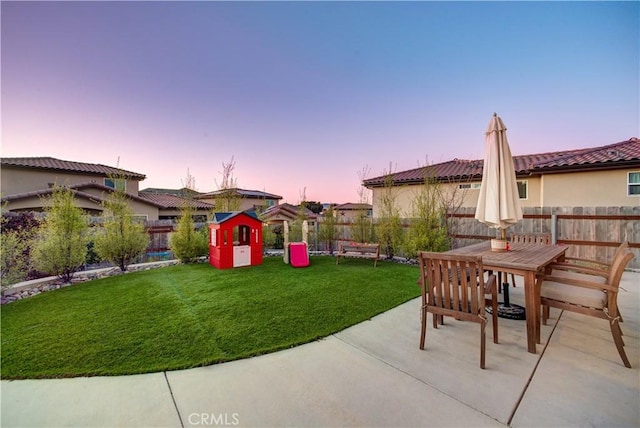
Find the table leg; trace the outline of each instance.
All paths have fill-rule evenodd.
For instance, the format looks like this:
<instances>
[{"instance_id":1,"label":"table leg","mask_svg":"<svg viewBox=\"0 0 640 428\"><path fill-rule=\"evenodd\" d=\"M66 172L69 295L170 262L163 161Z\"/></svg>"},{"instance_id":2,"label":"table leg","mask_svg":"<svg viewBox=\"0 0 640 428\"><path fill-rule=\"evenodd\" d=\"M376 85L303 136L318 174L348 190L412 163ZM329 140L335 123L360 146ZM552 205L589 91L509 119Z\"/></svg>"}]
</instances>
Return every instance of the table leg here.
<instances>
[{"instance_id":1,"label":"table leg","mask_svg":"<svg viewBox=\"0 0 640 428\"><path fill-rule=\"evenodd\" d=\"M537 309L536 298L535 281L536 279L535 272L526 272L524 275L525 303L526 311L527 341L528 352L535 354L536 352L536 344L539 333L539 310Z\"/></svg>"},{"instance_id":2,"label":"table leg","mask_svg":"<svg viewBox=\"0 0 640 428\"><path fill-rule=\"evenodd\" d=\"M541 298L541 283L537 275L534 279L534 284L535 284L534 288L535 294L534 298L535 302L536 322L536 343L539 344L541 343L541 306L540 302Z\"/></svg>"}]
</instances>

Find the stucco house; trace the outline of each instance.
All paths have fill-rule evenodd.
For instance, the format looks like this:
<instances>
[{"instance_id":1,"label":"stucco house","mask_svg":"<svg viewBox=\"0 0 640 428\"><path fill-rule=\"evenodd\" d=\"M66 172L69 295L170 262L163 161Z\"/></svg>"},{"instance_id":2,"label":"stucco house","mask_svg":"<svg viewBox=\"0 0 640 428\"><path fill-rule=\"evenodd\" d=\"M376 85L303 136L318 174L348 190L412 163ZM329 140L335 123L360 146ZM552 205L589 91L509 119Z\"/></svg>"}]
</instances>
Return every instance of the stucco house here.
<instances>
[{"instance_id":1,"label":"stucco house","mask_svg":"<svg viewBox=\"0 0 640 428\"><path fill-rule=\"evenodd\" d=\"M99 215L103 210L102 203L115 188L125 191L135 214L149 221L175 219L179 217L181 208L187 204L193 208L195 216L201 216L203 221L214 208L215 200L223 191L203 193L188 189L172 189L150 188L140 190L140 183L147 177L143 174L105 165L63 160L50 157L23 157L19 158L1 158L1 200L4 211L42 211L46 202L46 196L51 194L54 186L65 186L74 191L76 204L91 215ZM261 206L271 207L277 206L282 197L271 193L237 188L232 190L241 201L240 211L248 210Z\"/></svg>"},{"instance_id":2,"label":"stucco house","mask_svg":"<svg viewBox=\"0 0 640 428\"><path fill-rule=\"evenodd\" d=\"M522 207L599 207L603 206L636 207L640 205L640 140L634 137L617 143L596 147L517 156L513 157ZM476 207L482 178L483 159L469 160L454 159L450 161L363 180L363 186L372 190L373 216L379 217L380 199L387 187L395 192L397 205L404 217L411 217L412 201L427 178L439 183L443 191L461 207Z\"/></svg>"},{"instance_id":3,"label":"stucco house","mask_svg":"<svg viewBox=\"0 0 640 428\"><path fill-rule=\"evenodd\" d=\"M185 204L191 205L197 213L206 214L214 207L209 203L192 199L185 194L166 192L147 192L139 191L139 183L147 177L143 174L104 165L63 160L50 157L26 157L22 158L1 158L1 202L5 211L42 211L47 200L47 196L51 194L54 186L65 186L74 191L76 204L91 215L99 215L103 210L102 202L117 188L125 191L135 215L150 221L175 218L179 215L180 209Z\"/></svg>"},{"instance_id":4,"label":"stucco house","mask_svg":"<svg viewBox=\"0 0 640 428\"><path fill-rule=\"evenodd\" d=\"M26 157L24 158L1 158L1 200L5 211L42 211L47 196L51 194L54 186L66 186L74 191L77 205L92 215L99 215L103 209L101 204L110 192L117 188L126 191L135 214L156 221L161 205L140 197L138 191L139 182L146 179L146 175L104 165L69 161L48 157Z\"/></svg>"},{"instance_id":5,"label":"stucco house","mask_svg":"<svg viewBox=\"0 0 640 428\"><path fill-rule=\"evenodd\" d=\"M359 216L363 211L366 217L372 217L373 208L371 204L363 203L346 203L342 204L339 204L333 207L334 212L335 216L339 222L351 222Z\"/></svg>"}]
</instances>

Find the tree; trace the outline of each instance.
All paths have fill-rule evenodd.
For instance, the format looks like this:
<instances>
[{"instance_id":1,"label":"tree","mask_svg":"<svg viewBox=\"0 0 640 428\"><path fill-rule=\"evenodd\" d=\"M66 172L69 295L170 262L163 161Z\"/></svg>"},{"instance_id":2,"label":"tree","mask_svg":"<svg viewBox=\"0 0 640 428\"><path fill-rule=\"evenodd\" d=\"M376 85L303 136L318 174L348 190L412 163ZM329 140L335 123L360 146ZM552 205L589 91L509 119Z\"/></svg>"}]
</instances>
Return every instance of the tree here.
<instances>
[{"instance_id":1,"label":"tree","mask_svg":"<svg viewBox=\"0 0 640 428\"><path fill-rule=\"evenodd\" d=\"M391 164L389 171L384 173L385 178L380 197L380 211L375 228L381 247L385 252L388 258L393 258L401 247L403 239L403 232L400 211L397 205L397 194L394 188L392 177Z\"/></svg>"},{"instance_id":2,"label":"tree","mask_svg":"<svg viewBox=\"0 0 640 428\"><path fill-rule=\"evenodd\" d=\"M101 259L110 261L119 267L122 272L126 271L128 266L139 256L144 254L149 244L149 238L144 223L134 218L134 213L128 202L128 198L124 190L114 190L104 203L103 220L102 226L95 235L94 244L95 251Z\"/></svg>"},{"instance_id":3,"label":"tree","mask_svg":"<svg viewBox=\"0 0 640 428\"><path fill-rule=\"evenodd\" d=\"M319 240L324 243L330 254L333 254L333 244L337 237L337 231L336 227L337 223L337 219L332 205L331 204L322 217L322 221L319 226Z\"/></svg>"},{"instance_id":4,"label":"tree","mask_svg":"<svg viewBox=\"0 0 640 428\"><path fill-rule=\"evenodd\" d=\"M375 242L375 231L371 217L367 214L367 210L361 209L356 211L353 221L350 225L350 232L352 241L364 243L369 242Z\"/></svg>"},{"instance_id":5,"label":"tree","mask_svg":"<svg viewBox=\"0 0 640 428\"><path fill-rule=\"evenodd\" d=\"M303 230L303 224L305 220L308 221L308 211L305 200L306 198L306 188L302 188L304 189L300 192L300 202L297 208L296 215L293 221L289 222L289 242L302 242L304 237ZM308 244L310 244L313 240L311 237L307 236ZM313 230L308 230L309 235L313 234Z\"/></svg>"},{"instance_id":6,"label":"tree","mask_svg":"<svg viewBox=\"0 0 640 428\"><path fill-rule=\"evenodd\" d=\"M366 179L370 172L370 168L366 166L358 172L358 177L361 184L358 190L358 201L363 208L357 210L353 221L350 226L351 239L356 242L362 242L362 243L375 241L375 235L372 220L368 213L369 210L363 207L369 204L368 188L367 190L362 183Z\"/></svg>"},{"instance_id":7,"label":"tree","mask_svg":"<svg viewBox=\"0 0 640 428\"><path fill-rule=\"evenodd\" d=\"M222 177L222 182L218 184L220 192L215 198L214 205L214 212L229 212L238 211L241 206L241 197L237 190L237 180L233 176L233 171L235 168L235 163L233 155L229 163L222 162L223 171L221 171Z\"/></svg>"},{"instance_id":8,"label":"tree","mask_svg":"<svg viewBox=\"0 0 640 428\"><path fill-rule=\"evenodd\" d=\"M37 239L32 250L35 267L42 272L59 276L65 282L70 282L74 273L84 266L88 240L88 225L87 218L81 209L74 204L74 192L68 188L55 186L48 202L44 201L46 216Z\"/></svg>"},{"instance_id":9,"label":"tree","mask_svg":"<svg viewBox=\"0 0 640 428\"><path fill-rule=\"evenodd\" d=\"M429 167L424 167L424 183L420 188L413 200L410 226L406 234L404 242L404 252L406 257L414 259L419 251L444 251L449 249L449 239L447 234L446 217L447 208L441 186L437 181L433 173Z\"/></svg>"},{"instance_id":10,"label":"tree","mask_svg":"<svg viewBox=\"0 0 640 428\"><path fill-rule=\"evenodd\" d=\"M324 207L322 203L317 201L303 201L303 203L306 207L308 209L315 214L317 214L321 213Z\"/></svg>"},{"instance_id":11,"label":"tree","mask_svg":"<svg viewBox=\"0 0 640 428\"><path fill-rule=\"evenodd\" d=\"M181 214L175 232L173 232L169 245L172 252L182 263L195 263L201 256L205 256L208 252L208 230L205 226L199 230L195 230L195 225L193 219L193 209L187 201L181 209Z\"/></svg>"}]
</instances>

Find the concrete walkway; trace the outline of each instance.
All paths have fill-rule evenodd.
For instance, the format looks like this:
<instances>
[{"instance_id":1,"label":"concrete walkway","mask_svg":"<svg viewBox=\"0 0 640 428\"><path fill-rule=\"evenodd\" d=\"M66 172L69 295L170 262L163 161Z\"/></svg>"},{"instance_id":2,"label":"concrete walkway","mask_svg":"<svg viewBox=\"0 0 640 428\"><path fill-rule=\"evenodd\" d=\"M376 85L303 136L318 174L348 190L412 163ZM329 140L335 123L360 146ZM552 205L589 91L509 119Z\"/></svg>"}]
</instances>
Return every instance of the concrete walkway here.
<instances>
[{"instance_id":1,"label":"concrete walkway","mask_svg":"<svg viewBox=\"0 0 640 428\"><path fill-rule=\"evenodd\" d=\"M1 381L1 427L189 427L218 426L301 427L324 426L379 426L474 427L497 426L530 427L640 427L640 273L626 272L619 301L624 318L625 347L633 369L627 369L622 365L605 321L553 310L550 324L542 327L542 342L536 355L526 353L525 322L503 319L499 322L500 344L492 344L490 327L487 336L487 369L479 369L479 329L477 324L452 321L437 330L427 329L427 350L419 351L419 298L381 315L322 340L288 350L245 360L188 370L130 376L41 380ZM520 283L512 292L512 302L523 302L522 287Z\"/></svg>"}]
</instances>

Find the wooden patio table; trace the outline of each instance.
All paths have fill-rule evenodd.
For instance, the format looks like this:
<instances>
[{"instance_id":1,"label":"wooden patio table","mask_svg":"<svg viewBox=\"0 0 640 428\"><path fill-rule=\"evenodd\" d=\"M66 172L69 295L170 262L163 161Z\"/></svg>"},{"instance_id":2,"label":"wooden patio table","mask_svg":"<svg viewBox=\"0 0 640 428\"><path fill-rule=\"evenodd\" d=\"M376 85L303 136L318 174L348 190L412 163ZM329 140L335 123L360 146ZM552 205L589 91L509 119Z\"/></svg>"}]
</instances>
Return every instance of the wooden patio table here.
<instances>
[{"instance_id":1,"label":"wooden patio table","mask_svg":"<svg viewBox=\"0 0 640 428\"><path fill-rule=\"evenodd\" d=\"M540 285L536 281L536 274L544 270L547 265L557 260L562 261L569 246L563 245L547 245L510 243L511 247L509 251L495 252L491 250L489 241L447 251L446 254L465 255L482 255L483 266L485 270L505 272L523 276L524 280L525 303L528 352L536 354L536 343L540 343Z\"/></svg>"}]
</instances>

